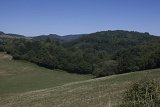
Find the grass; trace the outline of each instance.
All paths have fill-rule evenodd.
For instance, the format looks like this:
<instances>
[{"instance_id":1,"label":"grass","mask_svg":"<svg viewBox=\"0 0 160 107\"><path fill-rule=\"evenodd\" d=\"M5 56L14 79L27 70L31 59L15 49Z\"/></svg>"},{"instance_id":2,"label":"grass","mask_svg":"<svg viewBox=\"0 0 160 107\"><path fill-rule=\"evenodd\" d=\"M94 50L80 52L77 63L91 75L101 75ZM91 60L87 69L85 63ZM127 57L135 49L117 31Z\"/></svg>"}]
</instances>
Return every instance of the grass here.
<instances>
[{"instance_id":1,"label":"grass","mask_svg":"<svg viewBox=\"0 0 160 107\"><path fill-rule=\"evenodd\" d=\"M11 56L8 55L4 53L0 53L0 97L3 97L8 95L17 93L21 93L29 91L47 88L58 86L71 82L86 80L92 78L92 76L87 75L83 75L71 74L64 71L56 70L52 70L37 66L37 65L24 61L19 61L11 60Z\"/></svg>"},{"instance_id":2,"label":"grass","mask_svg":"<svg viewBox=\"0 0 160 107\"><path fill-rule=\"evenodd\" d=\"M105 77L95 79L85 80L86 79L85 75L82 80L82 76L81 78L82 81L70 82L55 86L49 88L41 89L18 93L5 97L1 97L0 101L0 105L3 107L114 107L121 102L122 97L122 93L134 82L135 82L144 78L153 78L159 80L160 74L160 69L153 69L155 70L150 70L138 72L134 72L125 74L116 75ZM40 73L36 74L39 75L39 74ZM37 82L36 79L35 82Z\"/></svg>"},{"instance_id":3,"label":"grass","mask_svg":"<svg viewBox=\"0 0 160 107\"><path fill-rule=\"evenodd\" d=\"M24 107L22 106L29 107L113 107L120 103L122 95L121 94L132 82L137 81L145 77L159 79L160 73L160 69L154 69L156 70L151 70L139 72L125 74L117 75L106 77L95 79L87 80L78 82L74 82L70 83L64 85L46 89L41 90L31 91L25 93L19 94L14 95L4 99L1 99L0 104L4 106L5 107Z\"/></svg>"}]
</instances>

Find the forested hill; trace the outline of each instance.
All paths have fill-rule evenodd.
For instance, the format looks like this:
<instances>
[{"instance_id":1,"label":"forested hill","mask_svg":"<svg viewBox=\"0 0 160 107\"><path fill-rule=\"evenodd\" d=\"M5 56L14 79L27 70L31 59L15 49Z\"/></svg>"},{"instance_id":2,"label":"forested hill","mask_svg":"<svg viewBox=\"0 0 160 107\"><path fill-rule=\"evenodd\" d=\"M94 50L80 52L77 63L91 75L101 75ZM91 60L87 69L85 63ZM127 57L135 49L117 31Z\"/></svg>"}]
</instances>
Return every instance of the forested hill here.
<instances>
[{"instance_id":1,"label":"forested hill","mask_svg":"<svg viewBox=\"0 0 160 107\"><path fill-rule=\"evenodd\" d=\"M50 39L59 41L64 42L68 42L79 38L86 35L87 34L82 34L68 35L62 36L55 34L50 34L48 35L42 35L34 37L32 37L32 39L37 40L44 40L48 38Z\"/></svg>"},{"instance_id":2,"label":"forested hill","mask_svg":"<svg viewBox=\"0 0 160 107\"><path fill-rule=\"evenodd\" d=\"M9 33L5 33L1 31L0 32L0 38L25 38L25 36L24 35L14 34Z\"/></svg>"},{"instance_id":3,"label":"forested hill","mask_svg":"<svg viewBox=\"0 0 160 107\"><path fill-rule=\"evenodd\" d=\"M118 30L116 31L106 31L98 32L86 35L87 36L83 36L80 38L65 44L65 46L74 47L78 47L78 48L83 50L88 49L94 49L99 51L104 50L109 53L114 53L118 51L119 50L131 47L137 45L142 44L146 42L158 39L159 37L151 35L150 34L146 32L147 33L142 33L131 31L132 32L126 31Z\"/></svg>"},{"instance_id":4,"label":"forested hill","mask_svg":"<svg viewBox=\"0 0 160 107\"><path fill-rule=\"evenodd\" d=\"M0 38L22 38L26 39L39 40L44 40L48 38L52 40L54 40L62 42L70 42L71 41L79 38L86 35L87 34L80 34L68 35L62 36L55 34L44 35L34 36L33 37L29 36L30 37L26 36L17 34L7 33L5 33L1 31L0 32Z\"/></svg>"},{"instance_id":5,"label":"forested hill","mask_svg":"<svg viewBox=\"0 0 160 107\"><path fill-rule=\"evenodd\" d=\"M106 31L98 32L90 34L81 35L77 38L73 38L66 42L60 41L62 40L52 38L40 39L21 39L17 38L7 39L4 44L0 46L0 51L5 51L13 56L14 59L21 59L29 61L37 64L41 66L47 67L53 69L60 69L65 70L69 72L84 74L92 74L98 76L96 77L109 75L134 71L146 69L156 68L160 67L159 62L160 64L160 37L151 35L148 33L131 32L127 31L118 30L116 31Z\"/></svg>"},{"instance_id":6,"label":"forested hill","mask_svg":"<svg viewBox=\"0 0 160 107\"><path fill-rule=\"evenodd\" d=\"M61 41L61 36L60 36L56 34L51 34L47 35L41 35L33 37L32 38L32 39L37 40L44 40L48 38L53 40L57 40Z\"/></svg>"}]
</instances>

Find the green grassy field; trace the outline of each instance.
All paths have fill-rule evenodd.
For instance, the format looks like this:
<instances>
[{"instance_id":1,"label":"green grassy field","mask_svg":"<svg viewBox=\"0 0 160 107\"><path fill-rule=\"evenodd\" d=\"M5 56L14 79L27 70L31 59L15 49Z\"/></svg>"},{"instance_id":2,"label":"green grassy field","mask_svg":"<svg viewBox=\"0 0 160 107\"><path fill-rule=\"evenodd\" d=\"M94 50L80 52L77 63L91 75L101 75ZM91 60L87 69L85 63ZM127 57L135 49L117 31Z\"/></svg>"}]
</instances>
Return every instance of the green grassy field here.
<instances>
[{"instance_id":1,"label":"green grassy field","mask_svg":"<svg viewBox=\"0 0 160 107\"><path fill-rule=\"evenodd\" d=\"M0 97L5 96L12 94L25 92L35 90L53 87L62 85L67 83L72 82L78 81L85 80L92 78L92 76L87 75L83 75L71 74L64 71L52 70L37 66L37 65L24 61L19 61L11 60L12 57L4 53L0 53Z\"/></svg>"},{"instance_id":2,"label":"green grassy field","mask_svg":"<svg viewBox=\"0 0 160 107\"><path fill-rule=\"evenodd\" d=\"M0 83L1 87L5 86L4 88L0 89L1 93L1 95L9 93L13 93L0 98L0 103L1 107L113 107L117 105L121 102L122 96L122 94L131 84L144 78L150 78L160 80L160 69L149 70L145 71L129 73L125 74L116 75L105 77L94 79L88 79L91 78L92 77L88 76L79 75L64 73L66 72L49 72L51 71L44 68L41 68L35 65L26 62L12 61L8 61L13 64L7 64L0 65L1 69L1 77ZM15 71L14 71L16 75L22 75L22 77L14 77L11 72L11 67L12 69L15 68ZM28 70L24 71L22 70L21 73L16 71L22 69L23 69L27 66L30 67L31 71ZM8 76L13 76L13 80L10 78L5 78ZM19 65L18 67L14 67L14 63ZM59 77L56 76L59 76L63 78L59 79L57 78ZM22 71L25 73L23 77ZM59 81L59 84L56 82L55 81ZM13 87L15 86L13 85L17 86L19 87ZM8 91L5 91L5 87L6 89ZM54 79L51 75L53 75ZM67 76L69 77L71 78L67 78ZM74 76L76 77L71 77ZM10 88L12 89L7 89ZM30 89L25 89L28 88Z\"/></svg>"}]
</instances>

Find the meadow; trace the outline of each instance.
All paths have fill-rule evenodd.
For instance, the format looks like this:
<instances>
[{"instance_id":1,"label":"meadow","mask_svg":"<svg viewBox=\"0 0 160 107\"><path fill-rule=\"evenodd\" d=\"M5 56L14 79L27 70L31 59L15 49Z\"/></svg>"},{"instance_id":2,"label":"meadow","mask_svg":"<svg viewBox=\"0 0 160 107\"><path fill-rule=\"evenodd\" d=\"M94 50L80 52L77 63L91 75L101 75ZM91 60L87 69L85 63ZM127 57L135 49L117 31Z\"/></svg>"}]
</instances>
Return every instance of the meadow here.
<instances>
[{"instance_id":1,"label":"meadow","mask_svg":"<svg viewBox=\"0 0 160 107\"><path fill-rule=\"evenodd\" d=\"M31 62L16 60L12 60L12 58L11 56L4 53L0 53L0 99L3 95L4 96L17 93L21 93L29 91L47 88L58 86L71 82L86 80L94 77L90 75L85 75L71 74L61 70L55 70L47 69L43 67L40 67L35 64L29 63Z\"/></svg>"},{"instance_id":2,"label":"meadow","mask_svg":"<svg viewBox=\"0 0 160 107\"><path fill-rule=\"evenodd\" d=\"M11 58L5 54L1 54L1 60L0 67L1 72L0 81L0 103L1 107L114 107L118 105L121 101L123 96L123 92L131 85L135 82L143 79L150 78L155 79L159 81L160 73L160 69L156 69L130 73L115 75L99 78L93 78L92 76L86 75L69 74L63 71L62 72L50 70L38 66L24 61L18 61L10 60Z\"/></svg>"}]
</instances>

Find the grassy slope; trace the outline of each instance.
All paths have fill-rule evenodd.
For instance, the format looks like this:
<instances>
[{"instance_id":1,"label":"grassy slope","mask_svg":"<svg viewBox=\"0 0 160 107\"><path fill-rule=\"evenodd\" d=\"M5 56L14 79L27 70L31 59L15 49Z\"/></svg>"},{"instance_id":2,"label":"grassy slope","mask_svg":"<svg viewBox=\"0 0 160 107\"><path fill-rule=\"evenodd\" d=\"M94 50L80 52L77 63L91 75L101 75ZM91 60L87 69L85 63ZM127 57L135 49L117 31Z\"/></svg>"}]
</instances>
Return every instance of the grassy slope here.
<instances>
[{"instance_id":1,"label":"grassy slope","mask_svg":"<svg viewBox=\"0 0 160 107\"><path fill-rule=\"evenodd\" d=\"M153 69L155 70L150 70L125 74L116 75L95 79L93 79L75 82L68 83L60 86L38 90L25 92L23 93L19 93L5 97L0 99L0 105L3 107L113 107L121 101L121 97L122 97L121 93L131 84L136 81L140 80L143 78L152 78L159 79L160 75L160 69Z\"/></svg>"},{"instance_id":2,"label":"grassy slope","mask_svg":"<svg viewBox=\"0 0 160 107\"><path fill-rule=\"evenodd\" d=\"M7 98L1 99L0 104L4 107L24 107L22 106L29 107L113 107L121 101L121 94L132 82L137 81L143 78L146 78L146 74L148 78L152 78L159 79L160 75L160 69L154 69L156 70L145 71L133 73L117 75L97 79L93 79L84 81L78 82L69 83L64 85L46 89L41 90L31 91L25 93L19 94L14 95Z\"/></svg>"},{"instance_id":3,"label":"grassy slope","mask_svg":"<svg viewBox=\"0 0 160 107\"><path fill-rule=\"evenodd\" d=\"M53 87L65 84L71 82L85 80L92 78L92 76L87 75L83 76L85 75L70 74L63 71L50 70L25 61L20 61L10 60L11 58L12 57L3 53L0 53L0 98L3 97L8 96L12 94L25 92L35 90Z\"/></svg>"}]
</instances>

